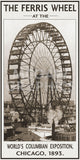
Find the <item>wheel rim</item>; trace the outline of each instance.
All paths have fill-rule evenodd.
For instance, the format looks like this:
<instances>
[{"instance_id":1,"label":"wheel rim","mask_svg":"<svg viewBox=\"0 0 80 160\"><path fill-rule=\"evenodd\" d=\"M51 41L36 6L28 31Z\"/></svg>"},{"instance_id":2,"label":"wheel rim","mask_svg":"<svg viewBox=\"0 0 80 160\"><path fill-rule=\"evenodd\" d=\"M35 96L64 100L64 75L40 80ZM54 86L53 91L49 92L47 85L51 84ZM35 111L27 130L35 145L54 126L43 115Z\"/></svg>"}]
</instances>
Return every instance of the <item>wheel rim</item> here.
<instances>
[{"instance_id":1,"label":"wheel rim","mask_svg":"<svg viewBox=\"0 0 80 160\"><path fill-rule=\"evenodd\" d=\"M29 25L23 28L16 37L12 45L12 47L10 53L8 64L8 78L10 93L12 97L12 99L15 104L17 110L20 114L21 116L25 118L27 114L33 117L34 117L34 114L37 107L36 106L39 105L37 113L40 109L43 110L43 108L47 108L50 102L53 107L60 104L61 105L68 105L71 96L72 82L72 69L70 56L68 48L64 39L61 34L53 25L46 23L37 23L39 24L35 24ZM43 80L47 81L47 84L46 91L44 91L44 98L46 92L46 99L45 104L42 100L42 96L40 92L42 92L42 88L41 87L41 91L36 92L36 86L38 82L40 86L42 77L44 77L43 74L45 75L46 79ZM50 92L51 92L51 88L53 85L53 91L52 96ZM47 71L47 69L46 69L47 65L51 65L50 66ZM40 94L38 98L36 98L36 94ZM36 105L34 108L32 104ZM43 70L43 66L44 68L44 73ZM53 84L52 86L50 85ZM33 114L32 112L33 109Z\"/></svg>"}]
</instances>

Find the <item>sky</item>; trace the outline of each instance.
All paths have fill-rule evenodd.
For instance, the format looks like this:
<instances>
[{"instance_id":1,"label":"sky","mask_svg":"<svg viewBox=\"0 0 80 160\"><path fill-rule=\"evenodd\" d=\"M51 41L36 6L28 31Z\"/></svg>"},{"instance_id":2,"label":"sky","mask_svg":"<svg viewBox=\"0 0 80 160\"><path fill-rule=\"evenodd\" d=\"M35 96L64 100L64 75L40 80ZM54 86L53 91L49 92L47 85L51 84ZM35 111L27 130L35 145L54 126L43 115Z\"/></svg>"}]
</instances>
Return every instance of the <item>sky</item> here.
<instances>
[{"instance_id":1,"label":"sky","mask_svg":"<svg viewBox=\"0 0 80 160\"><path fill-rule=\"evenodd\" d=\"M29 24L33 24L35 23L42 22L42 20L38 20L34 21L30 20L4 20L3 37L3 89L4 101L6 101L11 100L11 96L9 94L8 77L7 73L8 69L8 61L11 47L14 40L16 36L21 29ZM64 38L66 42L70 53L72 65L73 77L72 91L71 100L74 100L75 102L76 86L76 56L76 41L75 34L76 36L75 27L75 20L44 20L44 21L49 23L55 26L60 32Z\"/></svg>"}]
</instances>

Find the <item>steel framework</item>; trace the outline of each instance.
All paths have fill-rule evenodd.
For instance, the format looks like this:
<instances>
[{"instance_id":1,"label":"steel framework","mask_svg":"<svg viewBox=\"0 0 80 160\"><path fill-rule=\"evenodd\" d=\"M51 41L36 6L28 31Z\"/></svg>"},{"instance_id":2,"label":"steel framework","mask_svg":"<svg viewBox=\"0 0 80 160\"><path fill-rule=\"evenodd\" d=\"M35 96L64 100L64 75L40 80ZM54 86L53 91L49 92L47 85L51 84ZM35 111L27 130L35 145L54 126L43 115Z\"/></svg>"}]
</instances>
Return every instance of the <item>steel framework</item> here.
<instances>
[{"instance_id":1,"label":"steel framework","mask_svg":"<svg viewBox=\"0 0 80 160\"><path fill-rule=\"evenodd\" d=\"M35 120L35 116L36 114L41 122L46 112L49 108L50 104L54 110L57 105L61 105L61 106L63 110L63 106L67 106L69 102L71 96L72 82L72 68L70 56L68 48L66 43L63 37L57 28L56 28L52 25L44 22L40 23L28 25L21 30L16 37L12 45L10 52L8 63L8 80L10 93L13 101L16 107L17 112L18 111L22 118L26 119L27 116L29 116L34 120Z\"/></svg>"}]
</instances>

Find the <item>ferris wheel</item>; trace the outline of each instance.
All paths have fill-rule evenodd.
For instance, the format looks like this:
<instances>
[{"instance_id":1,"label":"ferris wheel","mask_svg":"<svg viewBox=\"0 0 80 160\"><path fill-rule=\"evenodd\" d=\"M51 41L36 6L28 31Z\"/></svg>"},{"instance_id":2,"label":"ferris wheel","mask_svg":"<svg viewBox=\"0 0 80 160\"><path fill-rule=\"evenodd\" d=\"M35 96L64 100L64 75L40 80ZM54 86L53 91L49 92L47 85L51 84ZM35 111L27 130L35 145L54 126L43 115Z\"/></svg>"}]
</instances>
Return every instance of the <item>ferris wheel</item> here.
<instances>
[{"instance_id":1,"label":"ferris wheel","mask_svg":"<svg viewBox=\"0 0 80 160\"><path fill-rule=\"evenodd\" d=\"M8 63L8 80L10 93L13 101L16 107L16 109L23 118L25 118L27 114L33 118L37 114L39 114L42 118L44 111L45 113L48 109L50 104L53 110L57 105L61 105L61 107L68 105L71 96L72 84L72 67L71 60L68 48L66 43L62 35L55 26L51 25L51 24L43 22L40 23L28 25L21 30L16 37L12 45L10 52Z\"/></svg>"}]
</instances>

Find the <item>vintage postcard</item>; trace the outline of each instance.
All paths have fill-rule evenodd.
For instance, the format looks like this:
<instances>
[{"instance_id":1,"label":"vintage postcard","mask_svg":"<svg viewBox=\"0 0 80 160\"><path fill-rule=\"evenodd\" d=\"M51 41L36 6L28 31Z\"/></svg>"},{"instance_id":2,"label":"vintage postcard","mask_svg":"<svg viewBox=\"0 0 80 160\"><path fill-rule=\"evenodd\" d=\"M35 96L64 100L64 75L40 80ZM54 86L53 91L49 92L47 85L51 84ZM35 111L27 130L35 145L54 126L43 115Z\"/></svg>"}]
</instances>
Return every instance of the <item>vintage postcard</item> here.
<instances>
[{"instance_id":1,"label":"vintage postcard","mask_svg":"<svg viewBox=\"0 0 80 160\"><path fill-rule=\"evenodd\" d=\"M79 159L79 141L79 121L79 107L78 100L79 96L78 94L79 84L78 80L79 70L78 65L79 58L78 47L79 11L79 1L43 1L45 2L37 1L2 1L2 159L6 158L33 159L39 158L40 159L70 159Z\"/></svg>"}]
</instances>

